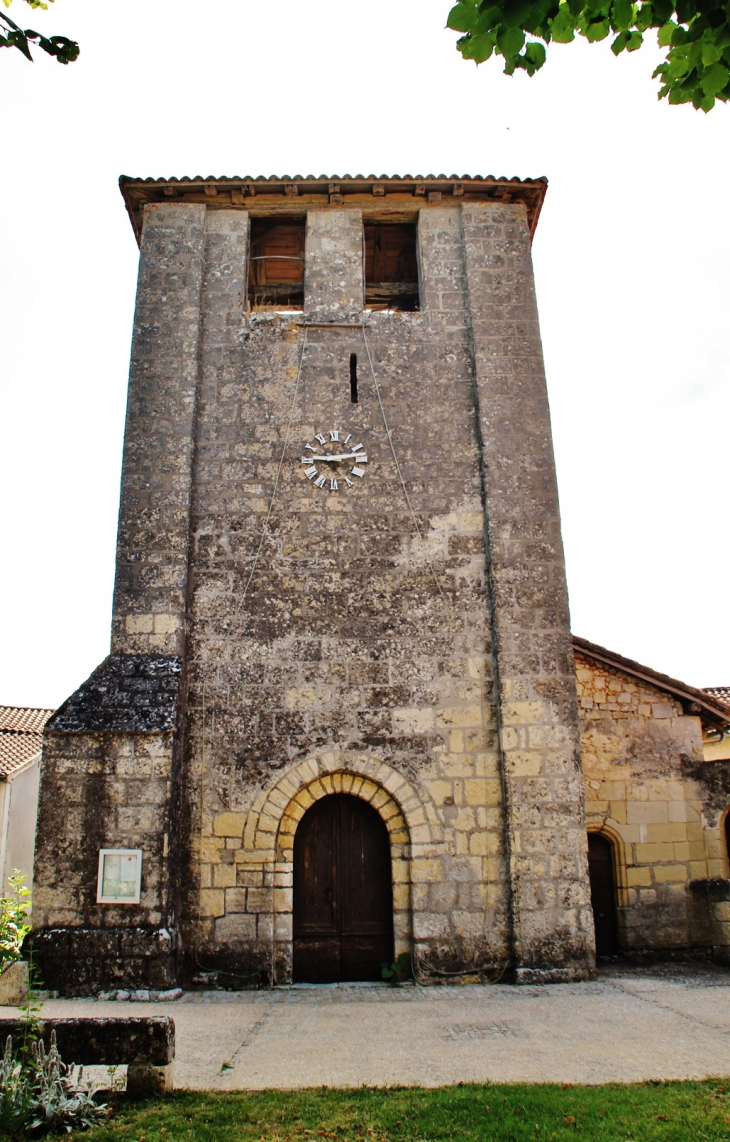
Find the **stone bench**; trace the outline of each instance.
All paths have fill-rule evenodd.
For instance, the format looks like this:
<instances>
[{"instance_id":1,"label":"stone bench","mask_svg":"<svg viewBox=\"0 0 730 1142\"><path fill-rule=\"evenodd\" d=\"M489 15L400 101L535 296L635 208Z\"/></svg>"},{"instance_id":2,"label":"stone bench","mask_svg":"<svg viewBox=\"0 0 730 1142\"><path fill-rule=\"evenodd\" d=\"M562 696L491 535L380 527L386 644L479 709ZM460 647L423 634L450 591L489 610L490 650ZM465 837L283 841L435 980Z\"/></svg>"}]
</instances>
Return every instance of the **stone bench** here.
<instances>
[{"instance_id":1,"label":"stone bench","mask_svg":"<svg viewBox=\"0 0 730 1142\"><path fill-rule=\"evenodd\" d=\"M127 1065L127 1093L135 1097L172 1090L175 1049L175 1028L173 1019L168 1016L123 1017L41 1018L38 1024L39 1034L48 1050L52 1031L56 1032L57 1048L64 1063L87 1066L101 1065L112 1066ZM9 1034L17 1044L23 1036L23 1022L16 1018L0 1017L0 1043L4 1044Z\"/></svg>"}]
</instances>

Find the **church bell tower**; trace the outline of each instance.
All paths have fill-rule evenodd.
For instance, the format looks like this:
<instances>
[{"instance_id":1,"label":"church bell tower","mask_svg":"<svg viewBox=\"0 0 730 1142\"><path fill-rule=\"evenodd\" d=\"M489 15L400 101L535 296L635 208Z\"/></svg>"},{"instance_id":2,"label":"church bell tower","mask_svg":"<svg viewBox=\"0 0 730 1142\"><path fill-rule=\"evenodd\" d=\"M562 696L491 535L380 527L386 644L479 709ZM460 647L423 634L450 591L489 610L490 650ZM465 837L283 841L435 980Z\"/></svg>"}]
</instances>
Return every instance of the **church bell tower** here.
<instances>
[{"instance_id":1,"label":"church bell tower","mask_svg":"<svg viewBox=\"0 0 730 1142\"><path fill-rule=\"evenodd\" d=\"M305 178L122 180L120 185L141 250L122 476L111 653L47 725L44 741L34 892L34 947L46 985L73 995L126 986L158 989L200 981L225 987L380 978L384 962L431 984L453 979L572 980L590 977L594 961L575 680L553 452L530 249L547 184L541 178Z\"/></svg>"}]
</instances>

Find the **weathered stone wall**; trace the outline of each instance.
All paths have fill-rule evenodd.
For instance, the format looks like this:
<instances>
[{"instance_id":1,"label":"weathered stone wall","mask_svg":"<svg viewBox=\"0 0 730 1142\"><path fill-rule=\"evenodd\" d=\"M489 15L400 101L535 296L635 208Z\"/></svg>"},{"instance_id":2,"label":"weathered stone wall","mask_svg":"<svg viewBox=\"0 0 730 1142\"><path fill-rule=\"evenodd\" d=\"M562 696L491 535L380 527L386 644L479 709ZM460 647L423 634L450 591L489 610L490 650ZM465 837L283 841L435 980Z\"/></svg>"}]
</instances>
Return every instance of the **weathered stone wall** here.
<instances>
[{"instance_id":1,"label":"weathered stone wall","mask_svg":"<svg viewBox=\"0 0 730 1142\"><path fill-rule=\"evenodd\" d=\"M204 328L193 528L194 540L190 670L190 787L200 791L201 816L191 815L194 846L187 880L201 889L187 900L186 946L198 941L205 965L269 971L274 928L276 977L286 979L291 967L291 869L257 828L246 834L245 823L274 783L307 762L313 780L334 750L343 775L365 775L381 785L385 772L413 784L420 804L408 825L412 934L424 962L445 969L489 968L509 956L500 813L501 793L491 686L490 636L472 389L462 290L460 314L452 297L435 298L420 315L373 314L366 338L416 521L410 512L390 450L361 329L308 329L305 350L300 319L254 319L242 330ZM337 211L308 218L306 282L333 283L334 319L345 319L338 297L346 280L345 310L363 297L361 220ZM300 456L315 434L336 428L365 444L369 460L365 478L337 494L316 487L305 477ZM420 256L424 281L464 281L458 211L429 211L421 221ZM349 359L358 356L359 403L350 402ZM249 582L270 505L268 532ZM270 500L283 450L284 461L275 498ZM322 317L318 292L313 317Z\"/></svg>"},{"instance_id":2,"label":"weathered stone wall","mask_svg":"<svg viewBox=\"0 0 730 1142\"><path fill-rule=\"evenodd\" d=\"M308 213L304 314L246 313L247 212L171 203L146 209L126 436L111 671L163 652L183 658L182 683L165 740L167 806L148 820L132 780L119 782L117 749L147 749L155 719L135 727L121 717L97 746L96 698L81 695L70 729L49 736L44 774L46 812L68 792L92 813L92 777L111 783L88 839L83 818L71 820L57 861L49 844L42 854L41 901L47 928L62 933L95 927L99 913L76 905L53 912L56 886L76 902L97 886L90 854L121 841L116 816L144 847L149 879L143 909L105 910L106 932L166 921L181 937L180 978L218 968L224 982L286 981L291 975L292 838L306 805L329 792L349 789L370 800L387 822L391 840L396 949L411 949L421 978L516 969L518 980L580 978L592 970L592 945L573 667L549 421L524 209L501 204L433 205L417 199L421 312L368 314L364 331L361 212L336 206ZM335 492L308 479L300 457L317 434L337 430L366 449L365 475ZM359 402L350 403L350 355L357 355ZM99 972L115 982L110 955ZM104 813L112 790L117 800L109 821Z\"/></svg>"},{"instance_id":3,"label":"weathered stone wall","mask_svg":"<svg viewBox=\"0 0 730 1142\"><path fill-rule=\"evenodd\" d=\"M182 654L184 644L191 486L200 326L200 303L203 274L205 207L182 205L150 206L145 213L133 337L121 492L111 650L123 653Z\"/></svg>"},{"instance_id":4,"label":"weathered stone wall","mask_svg":"<svg viewBox=\"0 0 730 1142\"><path fill-rule=\"evenodd\" d=\"M706 761L730 761L730 733L721 740L716 740L716 735L711 735L709 740L705 740L703 744L703 752Z\"/></svg>"},{"instance_id":5,"label":"weathered stone wall","mask_svg":"<svg viewBox=\"0 0 730 1142\"><path fill-rule=\"evenodd\" d=\"M169 859L173 734L92 733L76 734L48 732L44 737L41 795L36 838L36 859L33 892L33 945L44 986L73 994L93 994L104 986L132 983L140 987L170 987L175 971L174 933L170 929L170 872ZM97 879L100 848L143 849L141 897L139 904L97 905Z\"/></svg>"},{"instance_id":6,"label":"weathered stone wall","mask_svg":"<svg viewBox=\"0 0 730 1142\"><path fill-rule=\"evenodd\" d=\"M309 211L307 215L305 277L305 314L308 321L345 321L349 319L359 320L363 307L363 257L362 212L356 209L333 211Z\"/></svg>"},{"instance_id":7,"label":"weathered stone wall","mask_svg":"<svg viewBox=\"0 0 730 1142\"><path fill-rule=\"evenodd\" d=\"M549 414L528 236L522 208L514 206L497 209L469 204L462 209L468 319L473 343L476 407L483 466L497 662L498 708L506 785L507 839L514 901L516 958L527 980L531 970L551 963L554 979L582 973L593 957L594 936L588 889L579 740L566 582Z\"/></svg>"},{"instance_id":8,"label":"weathered stone wall","mask_svg":"<svg viewBox=\"0 0 730 1142\"><path fill-rule=\"evenodd\" d=\"M703 760L701 719L685 714L679 701L649 684L576 653L576 664L588 828L606 834L614 844L620 943L630 953L730 945L730 892L716 881L727 883L728 865L721 825L730 797L730 788L711 788L724 774Z\"/></svg>"}]
</instances>

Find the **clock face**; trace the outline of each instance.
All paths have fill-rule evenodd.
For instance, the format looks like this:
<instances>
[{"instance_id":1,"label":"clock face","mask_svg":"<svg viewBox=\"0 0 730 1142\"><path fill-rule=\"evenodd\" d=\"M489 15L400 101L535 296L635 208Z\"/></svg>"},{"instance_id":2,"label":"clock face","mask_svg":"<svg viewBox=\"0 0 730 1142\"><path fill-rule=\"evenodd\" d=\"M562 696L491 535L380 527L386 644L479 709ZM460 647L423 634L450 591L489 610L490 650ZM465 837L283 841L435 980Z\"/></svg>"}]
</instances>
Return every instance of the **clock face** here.
<instances>
[{"instance_id":1,"label":"clock face","mask_svg":"<svg viewBox=\"0 0 730 1142\"><path fill-rule=\"evenodd\" d=\"M334 493L353 487L357 480L364 478L368 458L364 446L360 443L352 443L352 434L340 429L331 429L324 433L317 433L314 438L314 443L306 443L301 460L305 475L317 488Z\"/></svg>"}]
</instances>

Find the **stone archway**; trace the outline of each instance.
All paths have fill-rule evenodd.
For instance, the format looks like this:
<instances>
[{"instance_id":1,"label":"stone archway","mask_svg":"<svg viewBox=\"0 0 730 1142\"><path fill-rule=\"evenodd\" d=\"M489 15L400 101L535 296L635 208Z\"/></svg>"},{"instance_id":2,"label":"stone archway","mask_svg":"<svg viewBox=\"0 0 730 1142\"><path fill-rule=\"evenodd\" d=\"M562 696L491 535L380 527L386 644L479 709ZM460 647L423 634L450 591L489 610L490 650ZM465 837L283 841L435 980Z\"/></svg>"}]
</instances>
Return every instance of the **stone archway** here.
<instances>
[{"instance_id":1,"label":"stone archway","mask_svg":"<svg viewBox=\"0 0 730 1142\"><path fill-rule=\"evenodd\" d=\"M414 849L423 852L442 841L442 832L431 806L429 814L413 785L392 767L374 757L338 750L308 759L285 772L274 785L260 795L248 814L244 830L242 857L253 878L263 873L271 912L259 919L259 931L267 922L271 949L271 978L280 983L290 982L292 966L293 853L295 831L307 809L320 799L334 793L344 793L363 799L381 816L389 835L393 882L393 921L394 951L396 956L411 949L412 935L411 893L411 862Z\"/></svg>"}]
</instances>

